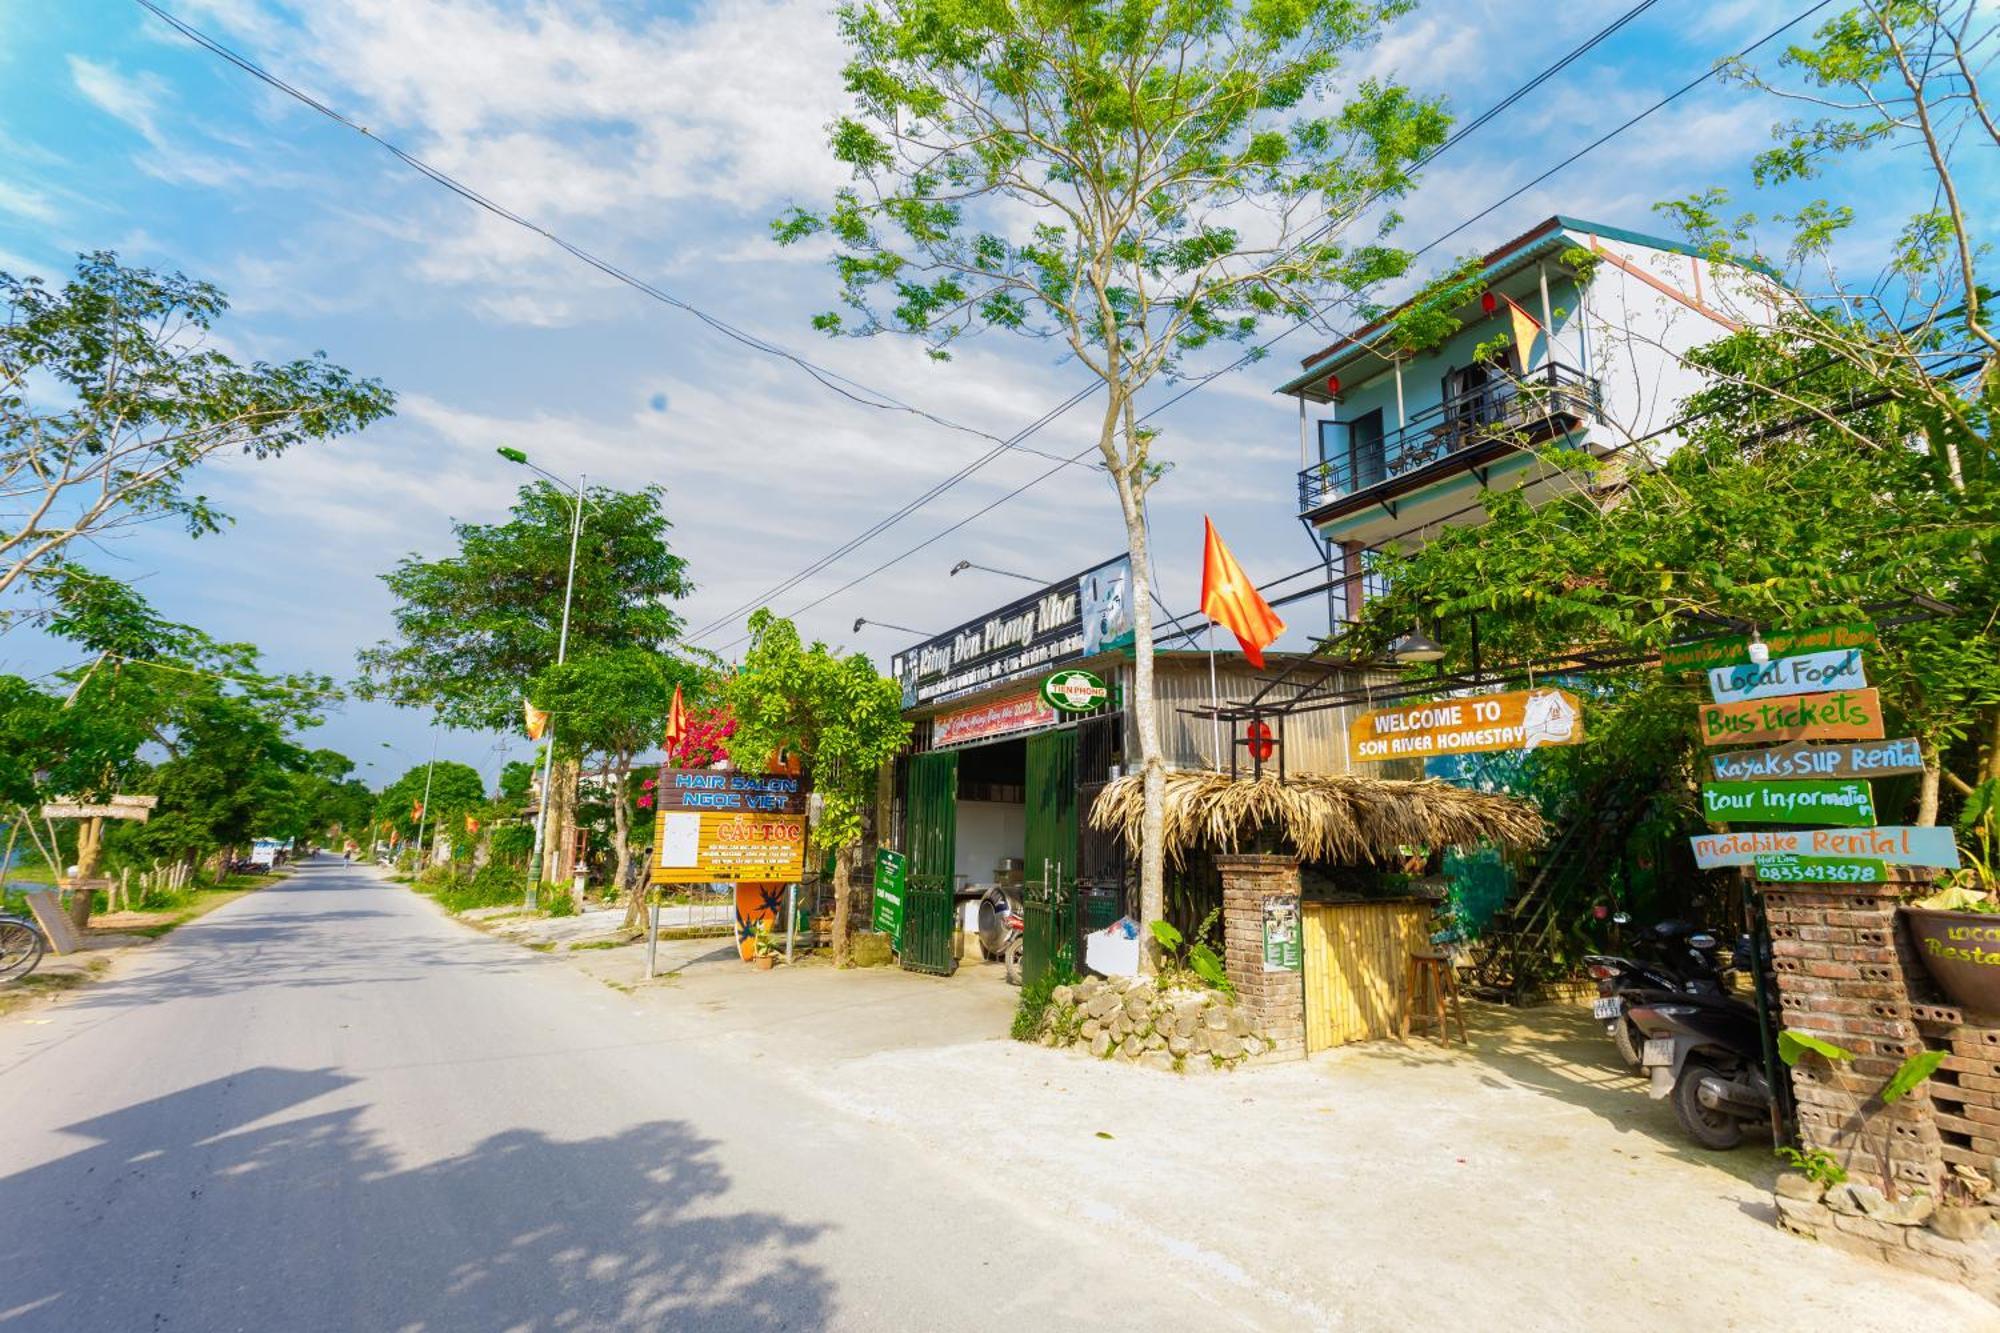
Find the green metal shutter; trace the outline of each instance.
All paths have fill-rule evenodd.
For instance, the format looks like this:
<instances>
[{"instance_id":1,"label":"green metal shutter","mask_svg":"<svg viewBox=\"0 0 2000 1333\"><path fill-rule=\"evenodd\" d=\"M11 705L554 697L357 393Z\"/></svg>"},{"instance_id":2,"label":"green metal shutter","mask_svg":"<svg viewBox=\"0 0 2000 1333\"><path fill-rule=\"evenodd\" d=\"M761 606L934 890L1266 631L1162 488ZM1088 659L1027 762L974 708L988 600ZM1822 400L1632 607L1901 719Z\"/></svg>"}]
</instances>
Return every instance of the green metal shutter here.
<instances>
[{"instance_id":1,"label":"green metal shutter","mask_svg":"<svg viewBox=\"0 0 2000 1333\"><path fill-rule=\"evenodd\" d=\"M1033 984L1055 965L1073 973L1077 970L1074 880L1078 861L1077 732L1072 728L1030 736L1026 744L1025 898L1022 969L1023 984Z\"/></svg>"},{"instance_id":2,"label":"green metal shutter","mask_svg":"<svg viewBox=\"0 0 2000 1333\"><path fill-rule=\"evenodd\" d=\"M908 970L948 975L956 968L952 945L956 831L957 755L953 750L916 755L910 762L906 803L909 868L906 888L902 964Z\"/></svg>"}]
</instances>

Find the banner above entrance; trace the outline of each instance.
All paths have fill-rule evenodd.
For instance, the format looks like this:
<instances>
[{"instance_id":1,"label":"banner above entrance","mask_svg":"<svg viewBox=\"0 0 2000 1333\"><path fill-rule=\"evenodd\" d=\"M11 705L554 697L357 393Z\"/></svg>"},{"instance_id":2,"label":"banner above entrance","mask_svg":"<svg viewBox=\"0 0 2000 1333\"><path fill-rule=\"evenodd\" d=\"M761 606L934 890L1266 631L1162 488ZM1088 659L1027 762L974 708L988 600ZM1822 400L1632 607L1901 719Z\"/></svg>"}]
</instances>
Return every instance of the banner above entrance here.
<instances>
[{"instance_id":1,"label":"banner above entrance","mask_svg":"<svg viewBox=\"0 0 2000 1333\"><path fill-rule=\"evenodd\" d=\"M1133 640L1130 558L1121 556L1063 581L892 657L891 672L899 682L905 709L948 700L999 684L1044 673L1051 666L1129 645Z\"/></svg>"},{"instance_id":2,"label":"banner above entrance","mask_svg":"<svg viewBox=\"0 0 2000 1333\"><path fill-rule=\"evenodd\" d=\"M1061 717L1039 693L1027 693L940 715L933 722L932 747L942 748L1023 730L1053 725Z\"/></svg>"}]
</instances>

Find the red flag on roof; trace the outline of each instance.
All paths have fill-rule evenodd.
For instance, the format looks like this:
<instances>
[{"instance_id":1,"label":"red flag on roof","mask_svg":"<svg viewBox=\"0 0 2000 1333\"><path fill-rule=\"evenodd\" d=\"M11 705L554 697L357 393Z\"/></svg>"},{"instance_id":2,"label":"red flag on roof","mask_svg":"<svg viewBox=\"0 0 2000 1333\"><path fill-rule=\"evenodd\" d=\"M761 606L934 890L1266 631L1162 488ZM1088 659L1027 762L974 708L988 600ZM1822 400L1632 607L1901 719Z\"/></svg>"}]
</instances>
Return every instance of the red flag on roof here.
<instances>
[{"instance_id":1,"label":"red flag on roof","mask_svg":"<svg viewBox=\"0 0 2000 1333\"><path fill-rule=\"evenodd\" d=\"M1200 608L1202 613L1231 632L1237 639L1247 660L1255 667L1264 667L1262 652L1282 634L1286 625L1260 593L1225 545L1209 519L1205 517L1204 569Z\"/></svg>"}]
</instances>

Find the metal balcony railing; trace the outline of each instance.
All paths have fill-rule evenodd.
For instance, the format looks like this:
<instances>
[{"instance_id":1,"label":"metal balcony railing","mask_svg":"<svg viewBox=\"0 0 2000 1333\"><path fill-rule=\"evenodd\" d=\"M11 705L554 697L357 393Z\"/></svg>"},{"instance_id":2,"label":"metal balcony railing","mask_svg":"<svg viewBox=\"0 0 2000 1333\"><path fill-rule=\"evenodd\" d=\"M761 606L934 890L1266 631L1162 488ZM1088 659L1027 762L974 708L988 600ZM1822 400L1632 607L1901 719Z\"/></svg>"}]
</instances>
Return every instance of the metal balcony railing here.
<instances>
[{"instance_id":1,"label":"metal balcony railing","mask_svg":"<svg viewBox=\"0 0 2000 1333\"><path fill-rule=\"evenodd\" d=\"M1602 420L1601 382L1571 367L1552 361L1518 378L1505 376L1412 416L1405 425L1384 433L1378 442L1361 441L1357 450L1351 421L1321 423L1324 461L1299 473L1299 512L1307 513L1334 501L1417 471L1451 455L1499 439L1513 439L1528 443L1567 433L1585 420Z\"/></svg>"}]
</instances>

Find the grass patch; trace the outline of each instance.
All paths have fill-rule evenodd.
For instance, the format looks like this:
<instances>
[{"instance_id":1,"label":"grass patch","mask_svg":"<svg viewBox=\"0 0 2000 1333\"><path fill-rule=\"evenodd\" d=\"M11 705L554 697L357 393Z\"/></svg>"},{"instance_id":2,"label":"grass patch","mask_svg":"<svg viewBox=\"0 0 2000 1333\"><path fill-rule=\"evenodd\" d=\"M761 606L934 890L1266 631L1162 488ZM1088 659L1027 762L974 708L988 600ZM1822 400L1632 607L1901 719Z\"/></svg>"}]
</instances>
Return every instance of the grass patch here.
<instances>
[{"instance_id":1,"label":"grass patch","mask_svg":"<svg viewBox=\"0 0 2000 1333\"><path fill-rule=\"evenodd\" d=\"M603 939L572 942L568 945L569 951L596 950L603 950L624 947L634 941L615 939Z\"/></svg>"},{"instance_id":2,"label":"grass patch","mask_svg":"<svg viewBox=\"0 0 2000 1333\"><path fill-rule=\"evenodd\" d=\"M0 1018L28 1007L39 999L78 988L95 979L109 966L109 959L98 958L90 960L82 971L37 972L19 980L7 983L0 991Z\"/></svg>"},{"instance_id":3,"label":"grass patch","mask_svg":"<svg viewBox=\"0 0 2000 1333\"><path fill-rule=\"evenodd\" d=\"M118 929L117 933L137 935L150 939L158 939L174 930L283 877L279 876L243 876L225 882L225 887L195 890L185 896L181 903L171 909L175 913L171 919L147 925ZM255 880L263 882L242 884L243 880Z\"/></svg>"},{"instance_id":4,"label":"grass patch","mask_svg":"<svg viewBox=\"0 0 2000 1333\"><path fill-rule=\"evenodd\" d=\"M552 941L536 941L526 943L525 947L533 951L544 953L553 952L556 943Z\"/></svg>"}]
</instances>

